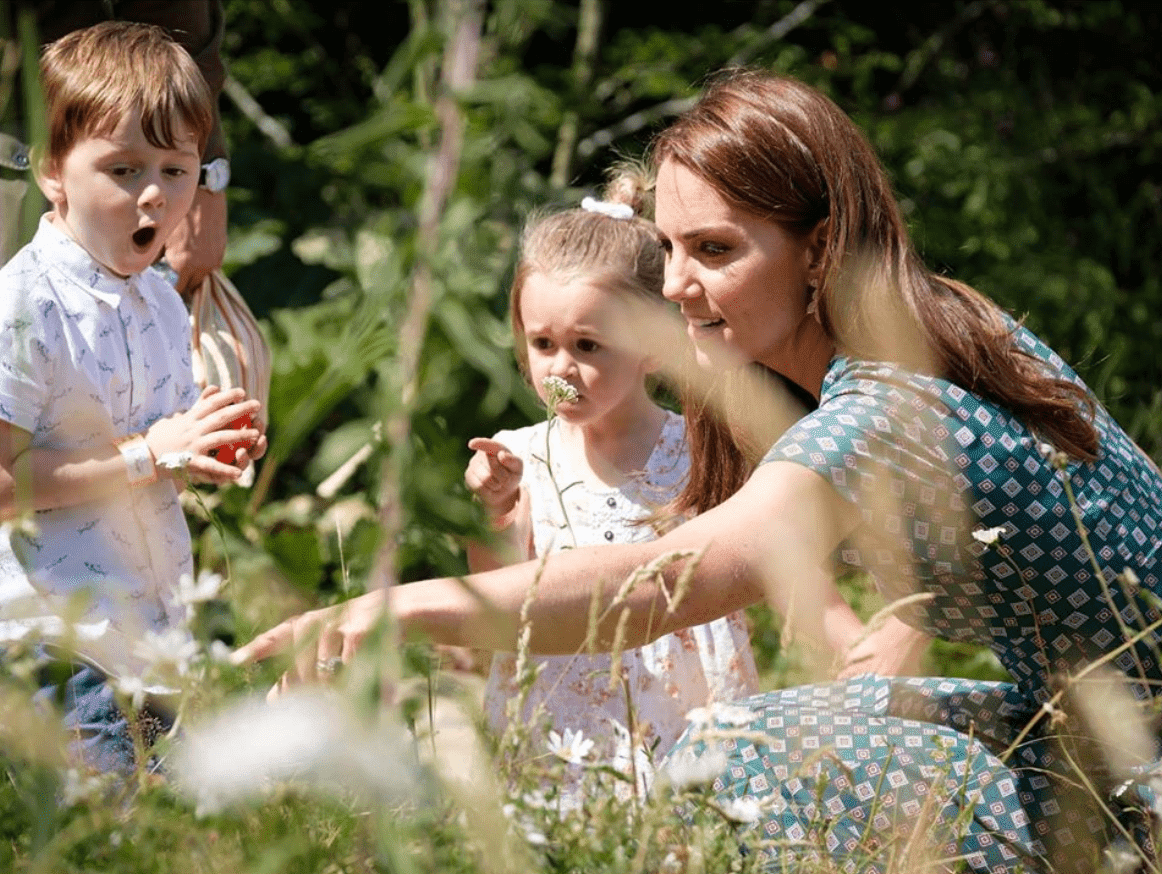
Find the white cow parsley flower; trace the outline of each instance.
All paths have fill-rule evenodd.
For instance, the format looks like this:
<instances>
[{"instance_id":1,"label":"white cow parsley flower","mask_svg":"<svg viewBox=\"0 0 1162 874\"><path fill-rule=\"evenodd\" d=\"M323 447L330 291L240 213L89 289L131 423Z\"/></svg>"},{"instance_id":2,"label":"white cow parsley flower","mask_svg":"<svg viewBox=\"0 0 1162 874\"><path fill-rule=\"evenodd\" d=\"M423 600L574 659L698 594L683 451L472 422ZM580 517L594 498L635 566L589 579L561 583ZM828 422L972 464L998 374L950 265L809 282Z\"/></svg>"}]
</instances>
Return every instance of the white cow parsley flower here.
<instances>
[{"instance_id":1,"label":"white cow parsley flower","mask_svg":"<svg viewBox=\"0 0 1162 874\"><path fill-rule=\"evenodd\" d=\"M545 392L545 401L549 410L554 413L559 404L569 402L575 402L580 398L577 389L563 378L555 375L543 377L542 386Z\"/></svg>"},{"instance_id":2,"label":"white cow parsley flower","mask_svg":"<svg viewBox=\"0 0 1162 874\"><path fill-rule=\"evenodd\" d=\"M1039 452L1051 466L1059 470L1065 470L1069 464L1069 458L1065 453L1058 450L1051 444L1046 442L1040 442L1037 446Z\"/></svg>"}]
</instances>

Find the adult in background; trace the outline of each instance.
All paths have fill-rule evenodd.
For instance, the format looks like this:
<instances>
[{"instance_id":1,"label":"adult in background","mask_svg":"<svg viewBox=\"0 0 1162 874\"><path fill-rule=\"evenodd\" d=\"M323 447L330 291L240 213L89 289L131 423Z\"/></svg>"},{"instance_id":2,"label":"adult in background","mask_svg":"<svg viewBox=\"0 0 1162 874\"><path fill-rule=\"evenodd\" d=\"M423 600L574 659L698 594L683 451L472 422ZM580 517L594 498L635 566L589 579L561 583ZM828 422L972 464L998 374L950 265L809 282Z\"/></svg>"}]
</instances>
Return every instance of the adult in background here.
<instances>
[{"instance_id":1,"label":"adult in background","mask_svg":"<svg viewBox=\"0 0 1162 874\"><path fill-rule=\"evenodd\" d=\"M40 44L50 43L67 33L104 21L116 19L159 25L192 56L209 87L214 101L214 126L201 159L202 171L194 204L186 218L166 241L163 257L176 274L175 287L184 297L200 285L205 277L223 263L227 232L227 209L225 188L229 180L228 151L218 111L218 99L226 76L221 54L224 14L219 0L38 0L16 0L11 5L15 13L6 32L16 34L15 19L24 9L34 12ZM20 147L10 135L0 143L0 161L11 170L23 164L17 151ZM0 264L15 252L16 233L0 233ZM16 211L6 210L0 231L16 220ZM14 245L11 251L3 249L8 235Z\"/></svg>"},{"instance_id":2,"label":"adult in background","mask_svg":"<svg viewBox=\"0 0 1162 874\"><path fill-rule=\"evenodd\" d=\"M926 270L914 251L886 175L870 145L847 116L821 93L795 80L745 72L714 83L656 142L656 220L668 252L664 294L679 304L702 362L713 369L757 362L817 396L820 404L778 438L737 493L656 541L578 550L481 574L391 587L283 622L239 651L240 661L295 650L283 683L320 679L333 656L350 659L364 635L388 610L404 630L423 632L436 642L494 649L513 648L521 601L539 576L530 615L533 652L571 652L582 646L593 585L605 583L606 600L633 569L674 550L702 550L686 599L670 613L656 582L628 594L627 645L718 617L765 598L830 647L873 671L833 683L783 690L741 700L715 723L728 762L713 786L722 796L754 798L754 838L769 841L780 866L801 855L825 853L849 867L875 871L900 862L907 847L930 843L929 863L978 871L1090 871L1115 828L1098 761L1073 758L1086 745L1060 746L1067 709L1054 693L1062 685L1087 701L1095 690L1081 685L1096 661L1116 674L1112 697L1150 703L1161 687L1157 595L1162 594L1162 474L1111 418L1071 368L1039 339L974 289ZM1013 677L1008 683L888 676L920 632L990 646ZM915 596L888 623L865 638L836 591L833 570L841 562L868 570L888 597ZM608 646L621 611L614 611L600 633ZM702 749L696 734L670 760ZM685 564L679 561L664 574L671 587ZM475 591L510 621L499 624ZM696 443L692 470L708 469Z\"/></svg>"}]
</instances>

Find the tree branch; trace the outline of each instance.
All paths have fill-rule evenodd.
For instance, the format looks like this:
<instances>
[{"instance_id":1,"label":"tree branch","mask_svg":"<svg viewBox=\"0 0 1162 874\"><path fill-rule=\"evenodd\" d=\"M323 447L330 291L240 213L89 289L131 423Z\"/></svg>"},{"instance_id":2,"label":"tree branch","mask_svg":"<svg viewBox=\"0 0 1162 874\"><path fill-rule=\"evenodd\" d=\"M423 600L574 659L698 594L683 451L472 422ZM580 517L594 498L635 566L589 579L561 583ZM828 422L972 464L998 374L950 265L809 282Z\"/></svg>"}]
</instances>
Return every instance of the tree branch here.
<instances>
[{"instance_id":1,"label":"tree branch","mask_svg":"<svg viewBox=\"0 0 1162 874\"><path fill-rule=\"evenodd\" d=\"M571 99L575 102L580 100L592 79L603 12L600 0L582 0L579 15L578 30L571 73L572 83ZM563 188L568 181L578 130L579 112L574 108L566 111L560 127L549 180L550 185L555 188Z\"/></svg>"},{"instance_id":2,"label":"tree branch","mask_svg":"<svg viewBox=\"0 0 1162 874\"><path fill-rule=\"evenodd\" d=\"M402 527L398 460L409 438L411 403L416 396L419 367L433 296L432 264L438 254L441 216L455 185L464 142L466 123L459 96L475 82L484 16L485 0L445 0L443 20L450 22L452 32L443 57L440 94L436 101L435 113L441 131L439 147L429 161L425 186L419 205L415 263L407 312L399 329L398 380L399 402L388 417L383 430L391 453L385 462L379 501L383 543L372 578L389 585L395 580L394 547Z\"/></svg>"},{"instance_id":3,"label":"tree branch","mask_svg":"<svg viewBox=\"0 0 1162 874\"><path fill-rule=\"evenodd\" d=\"M258 130L278 147L287 148L294 145L290 132L282 123L265 112L259 103L239 81L227 74L223 84L223 90L241 112L254 123Z\"/></svg>"},{"instance_id":4,"label":"tree branch","mask_svg":"<svg viewBox=\"0 0 1162 874\"><path fill-rule=\"evenodd\" d=\"M577 152L581 157L588 158L598 151L607 148L619 138L633 134L665 118L678 115L692 107L697 99L696 95L682 98L674 98L633 113L614 124L596 131L578 144ZM772 43L784 38L790 32L804 23L822 6L831 0L803 0L789 13L736 53L727 63L727 67L742 66L750 62L759 52ZM744 28L737 28L734 33L740 36Z\"/></svg>"}]
</instances>

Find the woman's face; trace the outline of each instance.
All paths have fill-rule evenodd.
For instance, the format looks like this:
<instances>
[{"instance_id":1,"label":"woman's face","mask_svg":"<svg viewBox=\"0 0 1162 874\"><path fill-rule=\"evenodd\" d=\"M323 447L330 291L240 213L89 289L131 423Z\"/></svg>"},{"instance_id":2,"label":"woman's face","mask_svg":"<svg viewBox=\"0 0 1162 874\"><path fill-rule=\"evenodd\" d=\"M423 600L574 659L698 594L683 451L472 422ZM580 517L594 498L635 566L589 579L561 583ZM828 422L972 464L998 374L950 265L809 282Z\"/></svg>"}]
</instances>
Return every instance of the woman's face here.
<instances>
[{"instance_id":1,"label":"woman's face","mask_svg":"<svg viewBox=\"0 0 1162 874\"><path fill-rule=\"evenodd\" d=\"M801 238L768 221L756 217L727 203L707 181L682 165L667 159L659 168L656 190L656 219L667 254L664 295L679 305L701 363L720 366L757 361L795 380L804 355L817 359L820 342L826 340L817 320L807 312L810 299L809 282L814 280L812 239L823 236L819 229L808 238Z\"/></svg>"}]
</instances>

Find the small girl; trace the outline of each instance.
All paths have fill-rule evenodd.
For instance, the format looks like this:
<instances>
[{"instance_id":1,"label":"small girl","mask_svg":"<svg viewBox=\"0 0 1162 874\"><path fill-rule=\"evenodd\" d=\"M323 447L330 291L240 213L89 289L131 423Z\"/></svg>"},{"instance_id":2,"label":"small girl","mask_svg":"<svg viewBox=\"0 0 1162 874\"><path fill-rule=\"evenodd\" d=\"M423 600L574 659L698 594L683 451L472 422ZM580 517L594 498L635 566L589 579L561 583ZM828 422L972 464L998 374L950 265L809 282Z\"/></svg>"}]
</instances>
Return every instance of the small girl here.
<instances>
[{"instance_id":1,"label":"small girl","mask_svg":"<svg viewBox=\"0 0 1162 874\"><path fill-rule=\"evenodd\" d=\"M665 257L653 224L637 215L646 192L644 174L624 167L612 179L604 201L584 200L582 207L536 218L525 229L510 302L516 353L523 370L550 411L548 421L468 442L475 452L464 475L469 488L485 506L495 530L502 532L506 555L500 556L481 543L468 546L470 568L476 572L574 547L654 539L659 508L673 501L687 484L689 464L684 418L654 403L646 379L659 367L632 324L631 308L644 302L660 305ZM687 725L686 714L692 709L749 695L757 690L757 676L743 613L666 635L647 646L620 652L619 681L611 684L610 654L538 657L531 661L540 671L526 699L522 720L549 718L558 739L565 738L567 758L586 751L586 761L608 763L644 779L650 764L667 752ZM496 653L484 695L489 725L500 734L509 720L507 701L519 694L515 654Z\"/></svg>"}]
</instances>

